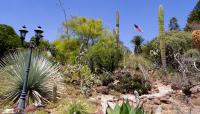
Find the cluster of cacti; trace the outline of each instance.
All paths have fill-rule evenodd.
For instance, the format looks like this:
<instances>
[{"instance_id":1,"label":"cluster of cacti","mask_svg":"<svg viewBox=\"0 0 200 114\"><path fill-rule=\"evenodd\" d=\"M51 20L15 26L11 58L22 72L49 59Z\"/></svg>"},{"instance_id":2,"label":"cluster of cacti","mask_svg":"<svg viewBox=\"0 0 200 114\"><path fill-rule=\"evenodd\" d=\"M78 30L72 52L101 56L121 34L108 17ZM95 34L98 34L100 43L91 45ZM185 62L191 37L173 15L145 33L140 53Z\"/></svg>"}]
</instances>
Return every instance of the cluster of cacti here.
<instances>
[{"instance_id":1,"label":"cluster of cacti","mask_svg":"<svg viewBox=\"0 0 200 114\"><path fill-rule=\"evenodd\" d=\"M160 39L160 46L161 54L162 66L163 70L166 70L166 54L165 43L165 39L163 38L164 32L164 10L162 4L161 6L160 4L158 13L159 21L159 31L160 35L159 33Z\"/></svg>"},{"instance_id":2,"label":"cluster of cacti","mask_svg":"<svg viewBox=\"0 0 200 114\"><path fill-rule=\"evenodd\" d=\"M133 107L130 105L128 99L126 102L122 102L124 103L120 106L119 104L116 104L114 109L113 109L108 105L107 109L106 110L106 114L145 114L144 111L144 110L142 106Z\"/></svg>"},{"instance_id":3,"label":"cluster of cacti","mask_svg":"<svg viewBox=\"0 0 200 114\"><path fill-rule=\"evenodd\" d=\"M194 44L195 44L199 51L200 51L200 30L194 30L192 33L192 40Z\"/></svg>"}]
</instances>

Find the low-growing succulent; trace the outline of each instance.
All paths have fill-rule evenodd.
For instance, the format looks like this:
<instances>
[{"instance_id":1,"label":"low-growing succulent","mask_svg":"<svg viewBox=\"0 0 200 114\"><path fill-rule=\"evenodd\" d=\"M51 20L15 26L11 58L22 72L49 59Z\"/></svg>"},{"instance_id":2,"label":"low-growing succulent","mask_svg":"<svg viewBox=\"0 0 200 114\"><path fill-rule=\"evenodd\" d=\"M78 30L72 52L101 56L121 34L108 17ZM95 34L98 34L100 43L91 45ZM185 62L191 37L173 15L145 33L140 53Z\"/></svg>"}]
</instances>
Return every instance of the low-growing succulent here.
<instances>
[{"instance_id":1,"label":"low-growing succulent","mask_svg":"<svg viewBox=\"0 0 200 114\"><path fill-rule=\"evenodd\" d=\"M114 109L111 108L109 104L106 110L106 114L145 114L144 111L143 106L132 107L129 103L128 99L125 103L124 101L123 104L121 106L118 104L115 105Z\"/></svg>"}]
</instances>

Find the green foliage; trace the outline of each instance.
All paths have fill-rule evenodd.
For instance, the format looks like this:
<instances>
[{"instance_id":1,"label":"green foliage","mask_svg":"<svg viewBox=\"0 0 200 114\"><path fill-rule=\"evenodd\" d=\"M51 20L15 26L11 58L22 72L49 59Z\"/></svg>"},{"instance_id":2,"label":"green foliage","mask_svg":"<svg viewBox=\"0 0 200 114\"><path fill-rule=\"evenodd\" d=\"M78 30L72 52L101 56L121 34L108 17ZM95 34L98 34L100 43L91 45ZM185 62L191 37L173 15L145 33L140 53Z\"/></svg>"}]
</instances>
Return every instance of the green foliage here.
<instances>
[{"instance_id":1,"label":"green foliage","mask_svg":"<svg viewBox=\"0 0 200 114\"><path fill-rule=\"evenodd\" d=\"M6 25L2 24L0 24L0 53L1 51L0 55L2 55L7 51L10 49L15 49L21 46L21 41L19 37L11 26Z\"/></svg>"},{"instance_id":2,"label":"green foliage","mask_svg":"<svg viewBox=\"0 0 200 114\"><path fill-rule=\"evenodd\" d=\"M43 110L38 110L33 113L35 114L47 114L49 113ZM30 114L32 113L27 113Z\"/></svg>"},{"instance_id":3,"label":"green foliage","mask_svg":"<svg viewBox=\"0 0 200 114\"><path fill-rule=\"evenodd\" d=\"M98 73L102 73L102 70L109 71L111 72L115 70L114 69L118 67L119 62L122 58L122 53L121 49L117 48L116 46L115 39L111 38L101 38L96 44L90 47L89 46L88 52L86 56L86 61L87 59L90 68L92 72Z\"/></svg>"},{"instance_id":4,"label":"green foliage","mask_svg":"<svg viewBox=\"0 0 200 114\"><path fill-rule=\"evenodd\" d=\"M199 58L200 54L198 50L196 49L191 49L187 50L184 54L184 57L188 58L197 59Z\"/></svg>"},{"instance_id":5,"label":"green foliage","mask_svg":"<svg viewBox=\"0 0 200 114\"><path fill-rule=\"evenodd\" d=\"M134 108L135 107L133 107L129 104L128 99L126 102L122 102L124 103L120 106L119 104L116 104L114 109L113 109L108 105L107 109L106 110L106 114L145 114L144 111L143 107L142 106L138 106Z\"/></svg>"},{"instance_id":6,"label":"green foliage","mask_svg":"<svg viewBox=\"0 0 200 114\"><path fill-rule=\"evenodd\" d=\"M53 51L55 51L54 55L56 59L57 60L63 63L65 63L74 64L76 61L76 56L78 55L80 46L81 45L81 41L79 39L73 38L67 38L63 39L58 39L53 42L54 48L55 46L55 50Z\"/></svg>"},{"instance_id":7,"label":"green foliage","mask_svg":"<svg viewBox=\"0 0 200 114\"><path fill-rule=\"evenodd\" d=\"M151 86L149 82L146 80L144 78L141 73L137 73L132 75L128 72L122 71L117 71L119 72L116 71L114 75L119 81L115 86L115 89L120 92L125 93L133 93L136 89L140 95L143 94L148 93L149 90L151 90Z\"/></svg>"},{"instance_id":8,"label":"green foliage","mask_svg":"<svg viewBox=\"0 0 200 114\"><path fill-rule=\"evenodd\" d=\"M114 80L111 74L107 72L105 72L100 75L100 79L102 83L103 86L107 86L114 81Z\"/></svg>"},{"instance_id":9,"label":"green foliage","mask_svg":"<svg viewBox=\"0 0 200 114\"><path fill-rule=\"evenodd\" d=\"M32 102L42 103L48 99L50 99L52 94L52 86L55 81L57 76L60 76L60 73L58 71L60 67L59 66L54 64L54 65L45 58L42 56L37 52L33 52L32 56L30 69L29 76L27 84L27 92L28 94L27 101ZM16 103L18 100L20 96L23 85L25 74L26 71L29 58L29 51L25 50L24 51L14 52L16 53L6 55L2 60L0 63L0 71L2 75L1 76L7 77L7 84L8 88L6 92L4 93L5 95L5 100L8 101ZM53 82L52 78L54 78Z\"/></svg>"},{"instance_id":10,"label":"green foliage","mask_svg":"<svg viewBox=\"0 0 200 114\"><path fill-rule=\"evenodd\" d=\"M84 17L75 17L69 20L64 24L66 28L67 26L72 32L73 30L73 34L74 32L76 36L80 37L81 41L82 39L87 46L90 43L94 44L94 41L95 39L103 34L103 28L102 21L97 19L98 20L92 19L88 19Z\"/></svg>"},{"instance_id":11,"label":"green foliage","mask_svg":"<svg viewBox=\"0 0 200 114\"><path fill-rule=\"evenodd\" d=\"M191 12L187 20L186 26L185 26L184 30L187 31L191 31L200 29L200 1L198 1L196 5L192 11Z\"/></svg>"},{"instance_id":12,"label":"green foliage","mask_svg":"<svg viewBox=\"0 0 200 114\"><path fill-rule=\"evenodd\" d=\"M169 30L173 30L180 31L179 25L176 18L174 17L173 16L170 20L169 26Z\"/></svg>"},{"instance_id":13,"label":"green foliage","mask_svg":"<svg viewBox=\"0 0 200 114\"><path fill-rule=\"evenodd\" d=\"M72 102L71 102L68 107L66 114L89 114L88 108L89 109L88 105L84 102L80 100L76 100Z\"/></svg>"},{"instance_id":14,"label":"green foliage","mask_svg":"<svg viewBox=\"0 0 200 114\"><path fill-rule=\"evenodd\" d=\"M171 67L176 68L177 65L175 60L174 59L174 54L178 52L182 53L187 51L187 50L195 48L194 44L192 42L192 37L191 33L187 32L169 31L170 32L166 32L162 37L165 39L166 45L166 57L167 65L169 66L173 66ZM156 38L150 42L146 44L142 47L144 57L150 60L157 65L161 65L161 61L159 45L159 39L158 37Z\"/></svg>"},{"instance_id":15,"label":"green foliage","mask_svg":"<svg viewBox=\"0 0 200 114\"><path fill-rule=\"evenodd\" d=\"M70 65L66 66L64 74L65 74L67 79L69 79L70 82L75 84L79 85L82 93L85 94L86 94L85 92L89 89L90 89L93 84L94 80L94 74L91 73L91 71L87 65L82 65L78 64L76 65Z\"/></svg>"},{"instance_id":16,"label":"green foliage","mask_svg":"<svg viewBox=\"0 0 200 114\"><path fill-rule=\"evenodd\" d=\"M137 55L141 53L142 53L141 46L141 45L144 40L142 37L143 36L134 36L131 42L135 45L135 48L134 53Z\"/></svg>"}]
</instances>

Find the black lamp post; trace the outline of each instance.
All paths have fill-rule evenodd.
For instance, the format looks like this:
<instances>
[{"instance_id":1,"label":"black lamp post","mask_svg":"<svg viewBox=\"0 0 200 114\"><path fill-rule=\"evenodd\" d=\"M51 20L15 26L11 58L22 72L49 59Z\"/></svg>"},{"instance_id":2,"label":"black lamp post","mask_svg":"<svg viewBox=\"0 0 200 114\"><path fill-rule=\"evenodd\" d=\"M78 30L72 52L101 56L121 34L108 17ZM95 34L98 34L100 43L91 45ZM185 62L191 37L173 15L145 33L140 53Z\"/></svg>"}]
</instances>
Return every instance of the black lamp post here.
<instances>
[{"instance_id":1,"label":"black lamp post","mask_svg":"<svg viewBox=\"0 0 200 114\"><path fill-rule=\"evenodd\" d=\"M27 93L27 88L28 78L30 67L31 61L32 51L34 47L34 45L33 41L30 41L30 51L28 63L28 67L27 67L25 76L23 82L24 80L23 84L23 88L19 99L18 108L17 106L18 110L18 113L24 114L25 104ZM38 29L33 30L35 31L35 39L36 47L39 43L41 37L42 39L42 35L43 31L39 25L37 28ZM20 31L20 36L22 43L22 44L24 47L23 43L25 39L26 34L28 31L24 25L22 28L23 29L18 30Z\"/></svg>"}]
</instances>

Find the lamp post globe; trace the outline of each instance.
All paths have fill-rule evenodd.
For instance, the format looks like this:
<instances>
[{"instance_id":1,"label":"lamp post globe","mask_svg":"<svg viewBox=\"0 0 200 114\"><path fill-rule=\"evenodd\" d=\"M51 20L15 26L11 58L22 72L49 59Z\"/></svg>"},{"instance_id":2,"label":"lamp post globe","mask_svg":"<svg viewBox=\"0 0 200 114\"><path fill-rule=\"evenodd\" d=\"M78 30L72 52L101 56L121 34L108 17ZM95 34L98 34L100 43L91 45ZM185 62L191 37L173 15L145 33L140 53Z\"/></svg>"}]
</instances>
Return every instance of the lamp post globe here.
<instances>
[{"instance_id":1,"label":"lamp post globe","mask_svg":"<svg viewBox=\"0 0 200 114\"><path fill-rule=\"evenodd\" d=\"M36 45L38 46L40 42L40 39L44 36L42 35L43 31L41 27L42 26L38 26L34 31L35 31L35 37Z\"/></svg>"},{"instance_id":2,"label":"lamp post globe","mask_svg":"<svg viewBox=\"0 0 200 114\"><path fill-rule=\"evenodd\" d=\"M28 30L27 30L25 25L23 26L22 27L19 31L20 31L20 37L22 45L23 46L24 46L24 42L26 35L28 32Z\"/></svg>"}]
</instances>

